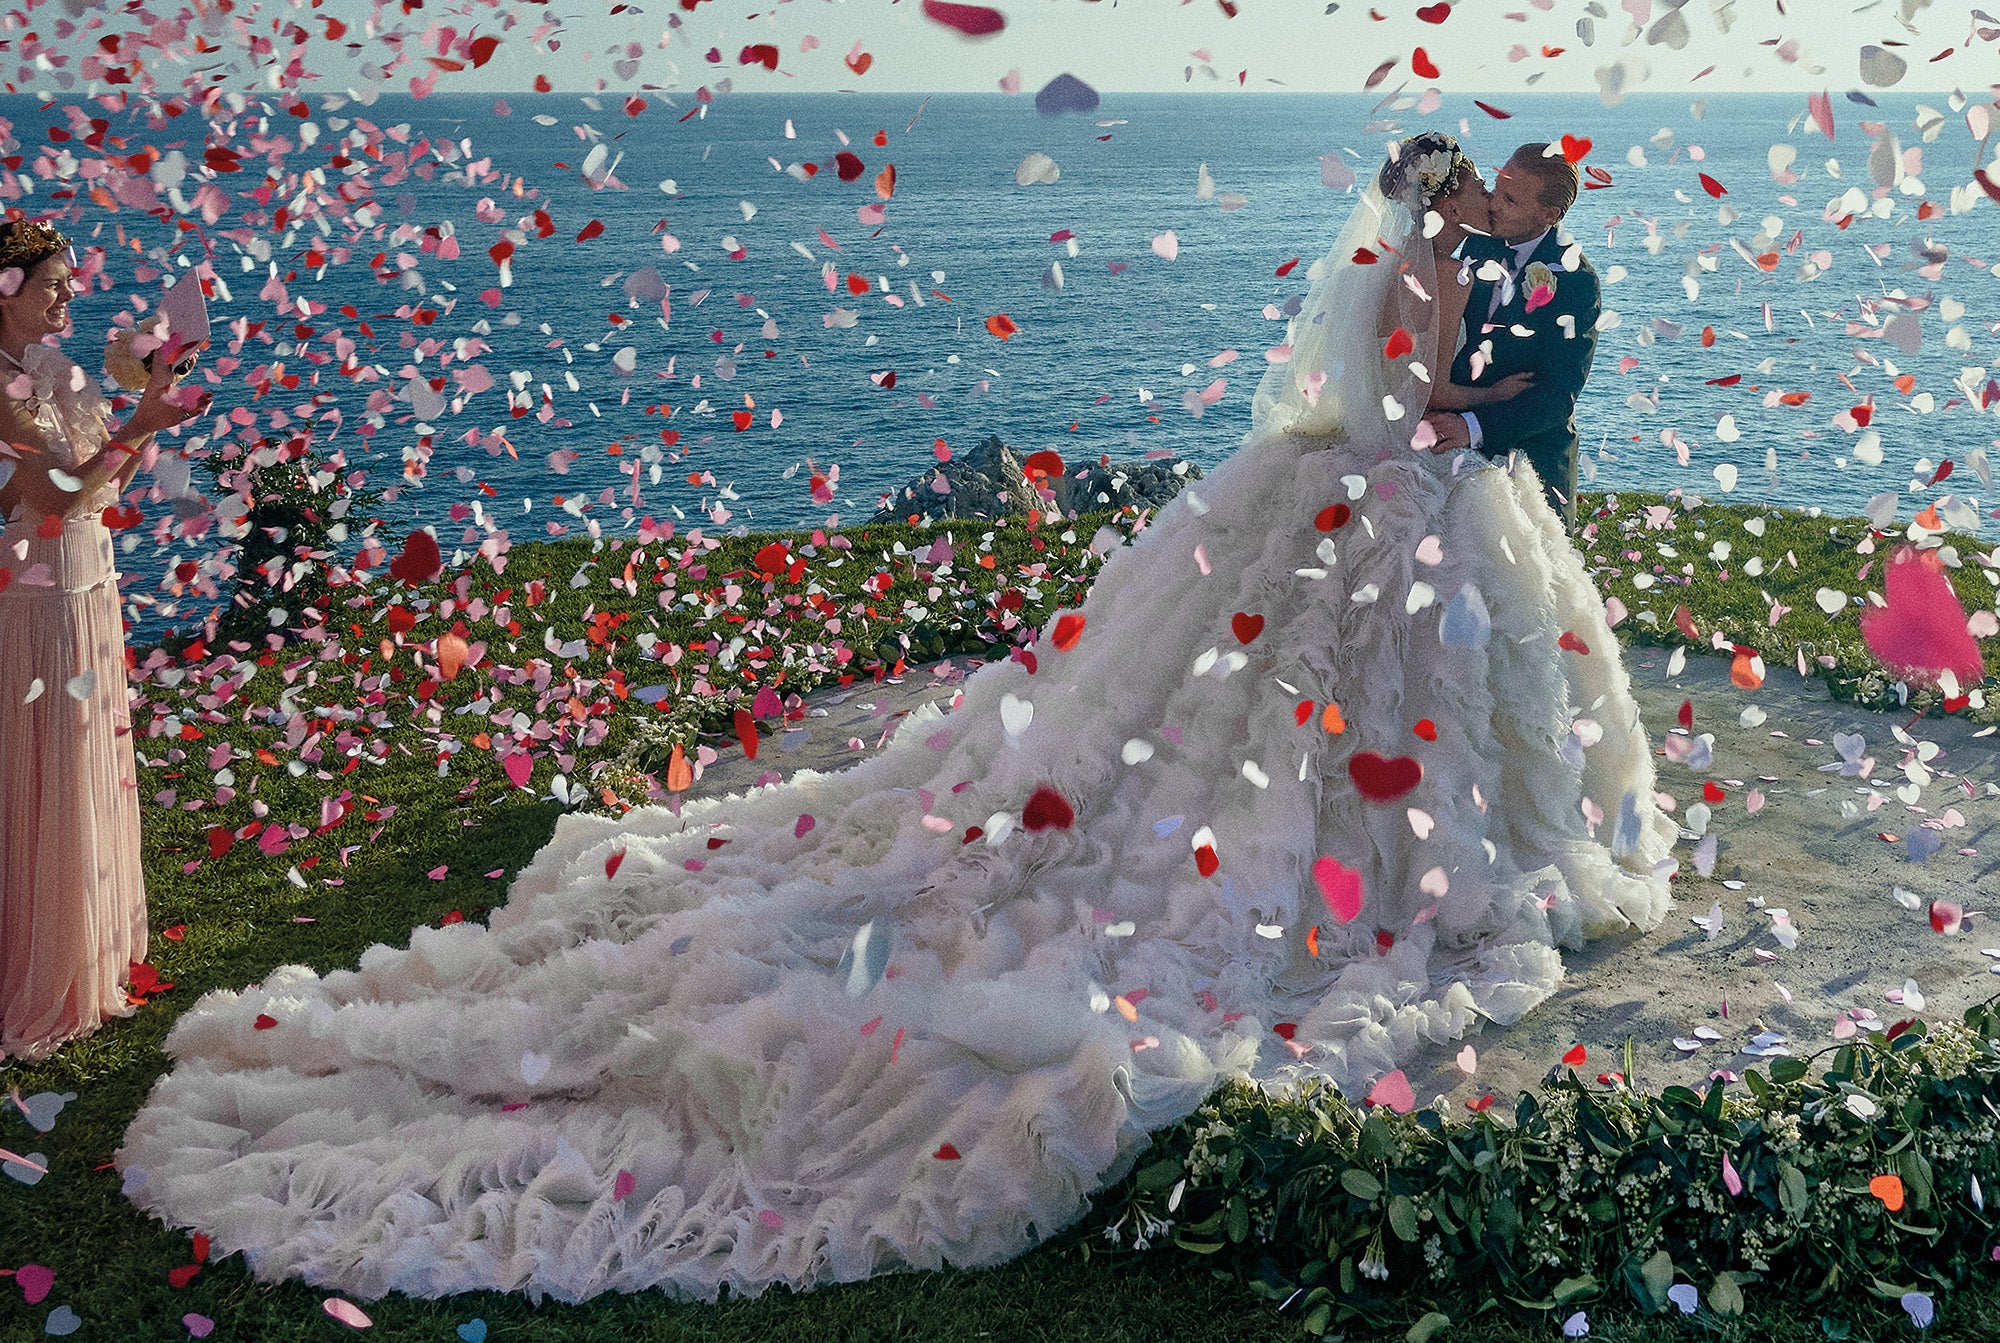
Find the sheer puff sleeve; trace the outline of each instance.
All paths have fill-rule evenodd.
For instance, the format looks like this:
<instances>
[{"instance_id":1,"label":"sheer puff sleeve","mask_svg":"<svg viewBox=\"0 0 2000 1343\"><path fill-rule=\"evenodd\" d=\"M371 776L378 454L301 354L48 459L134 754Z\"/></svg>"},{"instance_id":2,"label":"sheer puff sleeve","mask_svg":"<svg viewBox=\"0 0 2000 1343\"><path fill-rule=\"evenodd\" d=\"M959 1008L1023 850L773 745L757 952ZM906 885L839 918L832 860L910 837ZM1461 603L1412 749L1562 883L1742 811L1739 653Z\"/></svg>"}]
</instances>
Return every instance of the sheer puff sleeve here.
<instances>
[{"instance_id":1,"label":"sheer puff sleeve","mask_svg":"<svg viewBox=\"0 0 2000 1343\"><path fill-rule=\"evenodd\" d=\"M109 404L94 381L79 366L51 346L31 345L23 352L22 369L4 389L15 404L16 413L39 429L52 464L71 472L87 464L102 451L108 439Z\"/></svg>"}]
</instances>

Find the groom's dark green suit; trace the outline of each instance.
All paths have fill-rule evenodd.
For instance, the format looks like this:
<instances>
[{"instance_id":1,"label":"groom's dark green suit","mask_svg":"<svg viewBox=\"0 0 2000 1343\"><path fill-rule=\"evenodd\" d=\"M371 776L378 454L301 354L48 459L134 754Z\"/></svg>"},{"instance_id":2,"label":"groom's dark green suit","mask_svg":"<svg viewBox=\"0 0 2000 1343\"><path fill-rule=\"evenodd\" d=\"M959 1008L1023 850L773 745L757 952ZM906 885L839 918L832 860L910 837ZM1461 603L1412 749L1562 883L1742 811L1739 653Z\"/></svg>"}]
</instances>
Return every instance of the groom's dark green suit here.
<instances>
[{"instance_id":1,"label":"groom's dark green suit","mask_svg":"<svg viewBox=\"0 0 2000 1343\"><path fill-rule=\"evenodd\" d=\"M1520 371L1533 372L1533 386L1518 396L1473 410L1484 437L1480 449L1489 458L1502 459L1517 452L1526 457L1542 480L1553 508L1574 526L1578 441L1574 420L1575 401L1586 380L1594 352L1600 307L1599 281L1588 261L1559 242L1552 227L1529 257L1499 307L1488 315L1494 289L1506 282L1477 277L1487 259L1512 267L1514 250L1500 240L1476 236L1467 240L1464 253L1475 269L1465 311L1465 336L1451 369L1451 381L1465 386L1488 385ZM1539 302L1532 278L1543 278L1540 268L1546 268L1547 302ZM1472 356L1483 349L1487 359L1477 378L1472 373ZM1563 265L1566 250L1576 262L1572 269Z\"/></svg>"}]
</instances>

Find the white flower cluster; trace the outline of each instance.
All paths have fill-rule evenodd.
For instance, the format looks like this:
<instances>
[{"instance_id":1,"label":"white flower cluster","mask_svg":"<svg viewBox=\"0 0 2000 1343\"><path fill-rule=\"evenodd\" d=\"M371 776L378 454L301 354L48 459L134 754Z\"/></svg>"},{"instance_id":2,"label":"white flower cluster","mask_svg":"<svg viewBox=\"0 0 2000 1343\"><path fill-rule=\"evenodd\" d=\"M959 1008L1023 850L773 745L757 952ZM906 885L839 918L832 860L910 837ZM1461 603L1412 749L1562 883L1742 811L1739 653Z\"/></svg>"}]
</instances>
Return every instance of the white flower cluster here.
<instances>
[{"instance_id":1,"label":"white flower cluster","mask_svg":"<svg viewBox=\"0 0 2000 1343\"><path fill-rule=\"evenodd\" d=\"M1224 1120L1218 1118L1196 1132L1184 1163L1189 1177L1198 1181L1204 1177L1221 1171L1227 1163L1226 1153L1213 1153L1210 1149L1210 1139L1232 1136L1232 1130Z\"/></svg>"},{"instance_id":2,"label":"white flower cluster","mask_svg":"<svg viewBox=\"0 0 2000 1343\"><path fill-rule=\"evenodd\" d=\"M1450 149L1438 149L1418 157L1413 166L1419 183L1426 197L1432 196L1442 189L1451 176L1456 154Z\"/></svg>"}]
</instances>

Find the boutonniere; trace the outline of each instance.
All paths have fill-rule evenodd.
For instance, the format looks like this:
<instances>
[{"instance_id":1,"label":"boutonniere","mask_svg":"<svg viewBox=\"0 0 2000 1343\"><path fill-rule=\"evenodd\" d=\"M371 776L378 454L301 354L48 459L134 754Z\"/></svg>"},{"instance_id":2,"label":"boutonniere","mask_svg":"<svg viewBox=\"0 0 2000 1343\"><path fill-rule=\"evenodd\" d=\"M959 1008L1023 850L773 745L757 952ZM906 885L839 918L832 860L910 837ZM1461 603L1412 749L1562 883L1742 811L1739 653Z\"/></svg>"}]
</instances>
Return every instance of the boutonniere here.
<instances>
[{"instance_id":1,"label":"boutonniere","mask_svg":"<svg viewBox=\"0 0 2000 1343\"><path fill-rule=\"evenodd\" d=\"M1527 309L1530 313L1552 301L1556 292L1556 280L1554 271L1545 263L1535 262L1527 266L1523 276L1525 288Z\"/></svg>"}]
</instances>

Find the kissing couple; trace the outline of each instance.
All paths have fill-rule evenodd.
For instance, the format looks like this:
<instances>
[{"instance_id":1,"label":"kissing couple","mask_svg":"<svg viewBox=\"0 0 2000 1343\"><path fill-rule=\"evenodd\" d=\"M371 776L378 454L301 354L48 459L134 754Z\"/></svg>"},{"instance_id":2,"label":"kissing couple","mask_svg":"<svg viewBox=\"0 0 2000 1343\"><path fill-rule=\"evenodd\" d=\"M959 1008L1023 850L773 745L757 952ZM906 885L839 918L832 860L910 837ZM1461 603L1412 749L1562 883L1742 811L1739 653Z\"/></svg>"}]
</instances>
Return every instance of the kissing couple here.
<instances>
[{"instance_id":1,"label":"kissing couple","mask_svg":"<svg viewBox=\"0 0 2000 1343\"><path fill-rule=\"evenodd\" d=\"M1561 948L1663 918L1677 830L1656 806L1652 754L1604 608L1551 501L1574 508L1574 398L1590 364L1596 279L1552 230L1577 192L1571 164L1526 145L1486 188L1451 136L1429 133L1396 143L1321 260L1236 451L1129 540L1100 531L1101 570L1081 606L1055 614L1026 655L978 668L949 712L914 711L885 750L855 767L618 817L566 815L487 922L415 928L406 947L372 946L350 970L275 966L258 985L209 993L181 1017L164 1045L173 1059L116 1155L128 1196L269 1280L293 1277L364 1298L500 1290L567 1299L654 1288L697 1299L1009 1258L1060 1229L1226 1077L1332 1079L1352 1100L1411 1106L1402 1067L1422 1046L1521 1018L1561 981Z\"/></svg>"},{"instance_id":2,"label":"kissing couple","mask_svg":"<svg viewBox=\"0 0 2000 1343\"><path fill-rule=\"evenodd\" d=\"M1558 226L1579 194L1575 165L1550 145L1522 144L1499 170L1491 190L1451 137L1432 132L1408 142L1415 172L1432 174L1431 207L1440 222L1432 241L1440 282L1435 370L1449 370L1449 381L1435 386L1424 419L1436 453L1470 448L1494 460L1521 454L1539 475L1552 507L1574 528L1578 444L1574 421L1574 404L1590 370L1600 313L1599 280L1577 244L1560 237Z\"/></svg>"}]
</instances>

